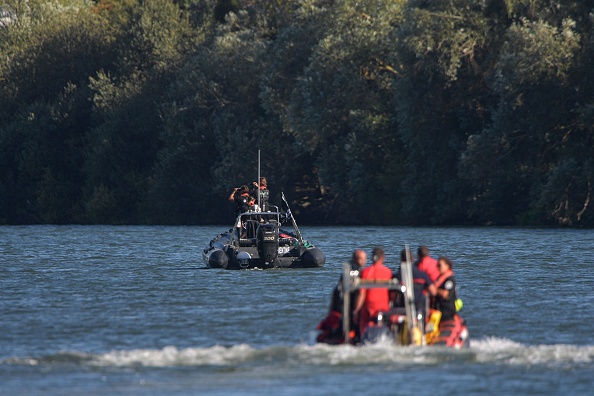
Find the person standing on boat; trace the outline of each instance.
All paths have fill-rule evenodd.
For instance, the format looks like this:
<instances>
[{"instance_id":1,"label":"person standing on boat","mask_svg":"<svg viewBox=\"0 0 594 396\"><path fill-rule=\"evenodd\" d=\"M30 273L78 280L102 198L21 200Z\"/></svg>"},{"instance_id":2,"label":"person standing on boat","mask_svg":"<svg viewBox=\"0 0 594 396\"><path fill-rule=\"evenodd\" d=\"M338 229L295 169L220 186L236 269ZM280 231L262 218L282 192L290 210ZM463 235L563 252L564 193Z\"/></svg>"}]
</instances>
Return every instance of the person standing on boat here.
<instances>
[{"instance_id":1,"label":"person standing on boat","mask_svg":"<svg viewBox=\"0 0 594 396\"><path fill-rule=\"evenodd\" d=\"M318 324L317 329L323 331L318 337L318 342L338 343L343 341L343 332L342 321L344 297L343 286L343 277L341 273L338 283L333 290L331 298L330 306L328 315ZM351 329L354 333L350 337L353 343L357 343L360 337L358 324L354 323L353 317L354 309L354 304L357 300L360 291L356 290L350 293L351 303L350 319ZM355 249L350 260L351 269L360 271L366 265L367 259L366 253L361 249Z\"/></svg>"},{"instance_id":2,"label":"person standing on boat","mask_svg":"<svg viewBox=\"0 0 594 396\"><path fill-rule=\"evenodd\" d=\"M370 320L376 317L380 311L387 312L390 308L390 302L388 290L382 288L364 289L360 290L355 307L353 315L355 321L359 320L359 327L361 336L363 336L365 330L368 326ZM377 247L372 250L372 257L373 261L372 265L363 269L360 273L360 279L363 281L380 281L385 282L392 279L392 271L384 265L385 256L384 249Z\"/></svg>"},{"instance_id":3,"label":"person standing on boat","mask_svg":"<svg viewBox=\"0 0 594 396\"><path fill-rule=\"evenodd\" d=\"M441 321L453 320L457 312L455 303L456 299L456 284L453 271L453 265L450 259L442 256L438 260L438 266L440 273L440 277L436 280L435 285L437 289L436 300L436 309L442 312Z\"/></svg>"},{"instance_id":4,"label":"person standing on boat","mask_svg":"<svg viewBox=\"0 0 594 396\"><path fill-rule=\"evenodd\" d=\"M343 305L343 277L341 273L337 286L333 290L331 302L330 307L330 311L339 311L342 315ZM367 256L365 252L361 249L356 249L352 254L351 259L349 262L351 266L351 270L355 271L360 271L365 265L367 260ZM353 303L357 301L358 294L360 293L356 290L351 293L351 300Z\"/></svg>"},{"instance_id":5,"label":"person standing on boat","mask_svg":"<svg viewBox=\"0 0 594 396\"><path fill-rule=\"evenodd\" d=\"M436 296L437 289L429 277L428 274L414 266L412 266L412 273L414 285L414 292L416 312L425 314L426 308L426 294L428 291L431 296ZM402 265L392 276L400 281L402 281ZM401 250L401 263L406 262L406 250Z\"/></svg>"},{"instance_id":6,"label":"person standing on boat","mask_svg":"<svg viewBox=\"0 0 594 396\"><path fill-rule=\"evenodd\" d=\"M229 197L229 201L235 202L235 215L238 216L242 213L247 212L249 209L248 201L249 197L249 189L246 184L242 186L234 189L234 190Z\"/></svg>"},{"instance_id":7,"label":"person standing on boat","mask_svg":"<svg viewBox=\"0 0 594 396\"><path fill-rule=\"evenodd\" d=\"M257 203L256 198L252 197L254 196L249 196L248 199L248 208L250 212L260 212L260 208Z\"/></svg>"},{"instance_id":8,"label":"person standing on boat","mask_svg":"<svg viewBox=\"0 0 594 396\"><path fill-rule=\"evenodd\" d=\"M258 201L258 194L260 197L260 205L263 211L268 211L269 190L267 188L267 181L265 177L260 177L259 182L253 182L253 188L251 192L252 196L256 197L256 201Z\"/></svg>"},{"instance_id":9,"label":"person standing on boat","mask_svg":"<svg viewBox=\"0 0 594 396\"><path fill-rule=\"evenodd\" d=\"M428 275L432 282L435 282L438 277L440 276L440 272L438 268L438 261L430 256L428 246L423 245L418 248L418 260L416 265L419 270L424 271Z\"/></svg>"},{"instance_id":10,"label":"person standing on boat","mask_svg":"<svg viewBox=\"0 0 594 396\"><path fill-rule=\"evenodd\" d=\"M244 223L241 227L245 228L245 232L244 236L247 238L256 238L258 225L261 221L261 217L256 213L260 213L260 209L256 202L255 198L252 196L248 196L248 208L247 213L251 214L243 216Z\"/></svg>"},{"instance_id":11,"label":"person standing on boat","mask_svg":"<svg viewBox=\"0 0 594 396\"><path fill-rule=\"evenodd\" d=\"M242 186L234 189L234 190L229 197L230 201L234 202L235 206L235 214L236 218L249 210L248 202L249 198L249 189L247 185ZM241 220L238 220L236 225L237 237L240 238L245 237L245 230L242 229L242 225Z\"/></svg>"}]
</instances>

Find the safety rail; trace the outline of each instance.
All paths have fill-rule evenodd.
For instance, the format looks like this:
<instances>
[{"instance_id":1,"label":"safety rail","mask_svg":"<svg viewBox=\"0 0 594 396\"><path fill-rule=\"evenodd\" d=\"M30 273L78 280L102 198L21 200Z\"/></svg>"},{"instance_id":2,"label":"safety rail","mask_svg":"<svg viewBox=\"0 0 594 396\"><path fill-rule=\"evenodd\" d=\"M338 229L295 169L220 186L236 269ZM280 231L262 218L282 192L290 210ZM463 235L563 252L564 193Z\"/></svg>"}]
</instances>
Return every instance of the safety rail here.
<instances>
[{"instance_id":1,"label":"safety rail","mask_svg":"<svg viewBox=\"0 0 594 396\"><path fill-rule=\"evenodd\" d=\"M249 211L240 214L236 219L234 228L237 228L237 224L241 224L242 228L246 224L251 223L264 224L272 222L277 222L275 223L280 224L281 212L265 212ZM230 236L230 244L237 247L241 245L240 240L247 239L251 238L241 238L234 230Z\"/></svg>"},{"instance_id":2,"label":"safety rail","mask_svg":"<svg viewBox=\"0 0 594 396\"><path fill-rule=\"evenodd\" d=\"M343 264L343 274L342 278L343 286L343 313L342 317L343 321L343 328L345 344L350 343L350 328L351 292L362 289L376 289L374 288L400 291L405 294L407 288L396 279L370 281L361 279L360 274L358 270L352 270L351 264L347 262Z\"/></svg>"}]
</instances>

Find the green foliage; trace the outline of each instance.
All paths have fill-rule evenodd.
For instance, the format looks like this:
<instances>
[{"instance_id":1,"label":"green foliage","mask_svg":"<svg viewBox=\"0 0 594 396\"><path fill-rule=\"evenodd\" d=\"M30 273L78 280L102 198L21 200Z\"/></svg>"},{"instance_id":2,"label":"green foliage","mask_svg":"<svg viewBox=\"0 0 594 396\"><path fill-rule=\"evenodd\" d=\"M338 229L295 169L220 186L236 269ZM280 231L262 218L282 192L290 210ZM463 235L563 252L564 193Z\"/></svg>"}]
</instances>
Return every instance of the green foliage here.
<instances>
[{"instance_id":1,"label":"green foliage","mask_svg":"<svg viewBox=\"0 0 594 396\"><path fill-rule=\"evenodd\" d=\"M427 224L499 224L593 226L594 218L591 202L594 149L594 4L590 1L485 0L481 2L409 0L232 0L5 0L0 7L11 15L0 24L0 223L150 223L187 224L228 222L232 210L227 198L233 187L256 181L257 151L262 151L262 174L268 178L274 204L283 190L302 221L322 223Z\"/></svg>"},{"instance_id":2,"label":"green foliage","mask_svg":"<svg viewBox=\"0 0 594 396\"><path fill-rule=\"evenodd\" d=\"M565 187L558 185L568 169L577 167L573 161L567 162L567 151L573 144L567 134L575 116L573 109L580 96L568 77L575 68L576 54L580 52L581 38L574 30L575 24L570 20L564 20L560 27L555 28L542 21L534 22L523 19L510 27L494 72L493 86L500 98L493 115L491 124L481 132L470 137L463 159L466 168L465 173L476 189L472 208L479 219L513 224L518 213L533 213L536 208L562 224L569 224L571 215L558 209L561 204L567 204L567 190L586 183L587 175L582 173L582 184L565 178ZM579 195L589 195L588 188L581 186ZM537 222L549 221L547 217L533 220ZM582 160L590 161L588 153Z\"/></svg>"},{"instance_id":3,"label":"green foliage","mask_svg":"<svg viewBox=\"0 0 594 396\"><path fill-rule=\"evenodd\" d=\"M80 186L83 180L81 172L83 157L80 150L83 141L82 130L89 117L89 109L80 98L85 96L85 91L70 83L63 93L50 103L39 101L30 105L0 129L0 146L3 150L0 168L3 176L3 187L10 192L2 206L5 218L14 218L23 223L38 222L65 223L82 220L80 207L81 195Z\"/></svg>"},{"instance_id":4,"label":"green foliage","mask_svg":"<svg viewBox=\"0 0 594 396\"><path fill-rule=\"evenodd\" d=\"M317 158L315 163L321 183L326 187L329 205L323 208L326 214L346 222L386 221L383 215L378 214L376 205L385 206L388 211L397 203L389 197L397 191L394 187L398 182L382 176L382 168L399 157L397 136L393 132L396 127L394 117L391 113L391 88L395 70L386 60L393 48L390 26L401 22L402 15L399 3L366 2L363 6L348 2L324 18L338 20L330 29L322 30L325 34L314 47L303 77L297 86L289 110L291 128L295 130L296 143L300 150ZM375 205L369 205L370 199L375 200ZM371 199L370 193L377 196Z\"/></svg>"},{"instance_id":5,"label":"green foliage","mask_svg":"<svg viewBox=\"0 0 594 396\"><path fill-rule=\"evenodd\" d=\"M88 72L109 65L110 47L102 30L103 18L93 13L83 0L62 3L34 1L13 1L3 7L14 10L15 22L0 30L0 53L2 61L0 67L3 83L0 87L0 113L5 117L10 117L22 106L40 99L49 100L60 94L66 85L71 82L77 84L86 79Z\"/></svg>"},{"instance_id":6,"label":"green foliage","mask_svg":"<svg viewBox=\"0 0 594 396\"><path fill-rule=\"evenodd\" d=\"M89 127L90 115L89 91L86 87L86 79L90 71L109 66L112 50L102 28L105 21L83 1L44 2L40 1L9 1L2 4L15 17L14 22L0 29L0 119L0 132L4 154L2 164L3 208L7 222L27 223L34 222L66 223L85 221L81 215L81 195L84 130Z\"/></svg>"},{"instance_id":7,"label":"green foliage","mask_svg":"<svg viewBox=\"0 0 594 396\"><path fill-rule=\"evenodd\" d=\"M404 164L406 173L401 184L402 214L410 223L425 224L465 223L467 217L464 200L468 193L468 185L459 176L459 155L463 151L468 135L480 128L488 118L487 107L492 100L491 93L485 88L485 72L494 62L488 54L497 45L491 41L492 22L483 15L487 12L479 4L463 1L441 2L419 2L408 2L405 11L405 20L397 33L398 41L397 51L394 55L394 61L400 63L400 76L395 83L394 92L399 135L404 147Z\"/></svg>"},{"instance_id":8,"label":"green foliage","mask_svg":"<svg viewBox=\"0 0 594 396\"><path fill-rule=\"evenodd\" d=\"M564 20L560 29L541 21L533 22L523 18L519 23L513 24L508 30L508 37L503 47L503 51L498 64L498 74L502 77L499 82L505 86L497 86L498 90L503 91L517 88L529 84L537 84L542 80L557 79L561 82L567 78L568 71L572 68L575 54L580 45L580 35L575 32L575 23L570 20Z\"/></svg>"},{"instance_id":9,"label":"green foliage","mask_svg":"<svg viewBox=\"0 0 594 396\"><path fill-rule=\"evenodd\" d=\"M420 3L418 7L410 4L407 8L406 18L400 33L400 38L409 51L413 52L418 63L422 64L427 62L438 68L440 72L450 81L456 80L460 69L464 65L473 66L478 52L484 47L488 39L490 26L487 19L483 17L484 7L478 2L469 2L465 0L457 0L446 2L409 2L413 3Z\"/></svg>"}]
</instances>

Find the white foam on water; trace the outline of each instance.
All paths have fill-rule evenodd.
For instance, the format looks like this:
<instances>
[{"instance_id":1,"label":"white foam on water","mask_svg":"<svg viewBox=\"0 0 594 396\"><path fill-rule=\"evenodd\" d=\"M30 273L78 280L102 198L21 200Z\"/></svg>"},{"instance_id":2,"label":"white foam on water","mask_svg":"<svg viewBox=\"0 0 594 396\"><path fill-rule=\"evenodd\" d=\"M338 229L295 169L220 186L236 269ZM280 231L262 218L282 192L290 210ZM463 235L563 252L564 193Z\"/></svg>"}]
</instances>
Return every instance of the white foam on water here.
<instances>
[{"instance_id":1,"label":"white foam on water","mask_svg":"<svg viewBox=\"0 0 594 396\"><path fill-rule=\"evenodd\" d=\"M0 364L17 365L38 365L72 363L84 365L107 367L139 367L212 366L234 367L247 363L262 366L301 366L305 365L322 366L394 364L419 365L433 365L449 362L464 364L490 364L520 366L528 366L539 365L556 368L588 367L594 364L594 345L570 345L564 344L542 345L526 345L507 339L493 337L477 340L472 340L469 348L459 350L443 347L395 347L388 339L376 344L361 346L342 345L334 346L324 344L287 346L276 346L261 348L256 348L246 344L240 344L228 347L218 345L204 348L180 348L169 346L159 349L114 350L103 354L88 354L74 351L70 352L60 352L54 355L42 357L13 357L6 359L0 359Z\"/></svg>"},{"instance_id":2,"label":"white foam on water","mask_svg":"<svg viewBox=\"0 0 594 396\"><path fill-rule=\"evenodd\" d=\"M594 345L573 345L563 344L541 345L526 345L518 343L508 339L491 337L480 340L472 340L471 345L471 349L476 355L476 362L485 362L515 365L536 365L559 366L582 366L594 363Z\"/></svg>"},{"instance_id":3,"label":"white foam on water","mask_svg":"<svg viewBox=\"0 0 594 396\"><path fill-rule=\"evenodd\" d=\"M433 364L439 362L444 351L453 352L444 348L399 347L395 347L391 340L384 340L374 344L361 346L341 345L335 346L320 344L309 346L303 345L295 347L295 352L302 362L310 364L321 365L354 365L377 364L391 363L424 364Z\"/></svg>"},{"instance_id":4,"label":"white foam on water","mask_svg":"<svg viewBox=\"0 0 594 396\"><path fill-rule=\"evenodd\" d=\"M391 341L387 340L380 343L358 347L348 345L332 346L326 344L269 347L258 349L246 344L235 345L231 347L215 346L207 348L191 348L179 349L173 346L156 349L118 350L95 356L86 363L95 366L113 366L117 367L132 366L161 367L184 366L235 366L246 362L262 365L318 365L327 366L361 364L373 364L394 362L420 364L433 364L443 360L442 354L454 352L445 348L394 347Z\"/></svg>"},{"instance_id":5,"label":"white foam on water","mask_svg":"<svg viewBox=\"0 0 594 396\"><path fill-rule=\"evenodd\" d=\"M207 348L189 348L179 349L173 346L168 346L161 349L144 349L113 351L105 354L96 356L90 364L98 366L139 366L162 367L196 365L215 365L222 366L234 364L247 360L254 356L258 350L246 344L240 344L231 347L215 346Z\"/></svg>"}]
</instances>

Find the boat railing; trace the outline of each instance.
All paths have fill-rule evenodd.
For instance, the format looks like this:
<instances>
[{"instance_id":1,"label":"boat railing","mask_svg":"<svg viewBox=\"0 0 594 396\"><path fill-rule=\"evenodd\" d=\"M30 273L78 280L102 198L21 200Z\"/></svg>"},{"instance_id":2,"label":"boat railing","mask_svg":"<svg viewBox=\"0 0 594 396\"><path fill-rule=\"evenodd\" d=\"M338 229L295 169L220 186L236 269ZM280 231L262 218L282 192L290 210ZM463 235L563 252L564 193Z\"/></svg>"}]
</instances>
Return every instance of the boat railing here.
<instances>
[{"instance_id":1,"label":"boat railing","mask_svg":"<svg viewBox=\"0 0 594 396\"><path fill-rule=\"evenodd\" d=\"M351 312L351 292L362 289L373 289L378 288L390 290L396 290L405 293L406 287L400 284L399 279L381 280L369 281L360 279L360 272L357 270L352 270L351 264L347 262L343 264L343 272L342 276L343 288L343 313L342 317L343 323L343 328L345 344L350 343L350 315L345 313Z\"/></svg>"},{"instance_id":2,"label":"boat railing","mask_svg":"<svg viewBox=\"0 0 594 396\"><path fill-rule=\"evenodd\" d=\"M236 219L234 228L231 234L230 242L234 247L242 246L244 240L250 240L257 237L255 235L258 225L274 222L280 225L281 213L277 211L269 211L263 212L253 211L249 211L240 214ZM238 233L237 225L240 224L241 228L245 228L248 238L242 238Z\"/></svg>"}]
</instances>

